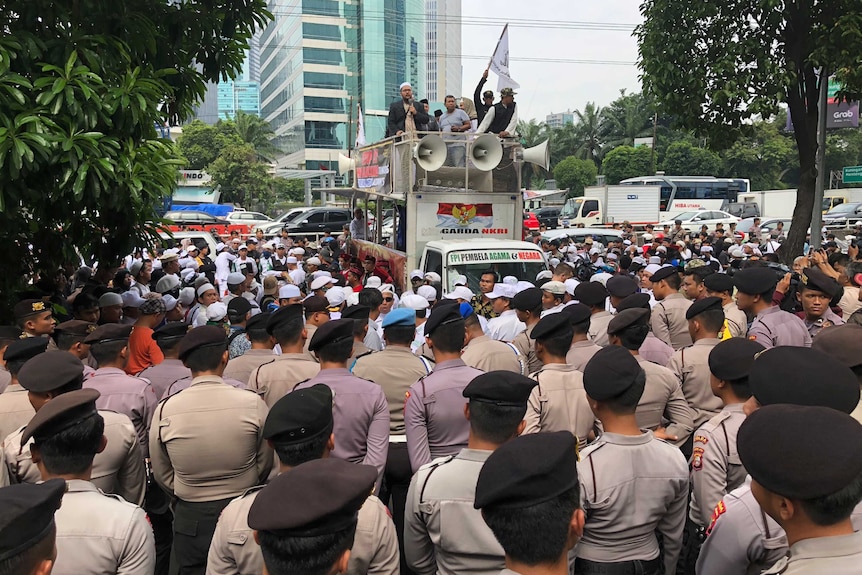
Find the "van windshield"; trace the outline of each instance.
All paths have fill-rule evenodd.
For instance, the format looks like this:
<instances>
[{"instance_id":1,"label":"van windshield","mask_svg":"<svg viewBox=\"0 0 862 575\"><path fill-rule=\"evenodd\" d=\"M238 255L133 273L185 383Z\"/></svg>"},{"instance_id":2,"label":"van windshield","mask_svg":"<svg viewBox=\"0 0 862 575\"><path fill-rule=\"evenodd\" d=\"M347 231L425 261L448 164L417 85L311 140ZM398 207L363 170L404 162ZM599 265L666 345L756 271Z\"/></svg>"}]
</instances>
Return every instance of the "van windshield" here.
<instances>
[{"instance_id":1,"label":"van windshield","mask_svg":"<svg viewBox=\"0 0 862 575\"><path fill-rule=\"evenodd\" d=\"M490 270L494 270L501 281L504 276L513 276L518 279L535 283L537 275L548 268L544 261L535 261L531 262L516 262L473 264L459 264L447 266L449 282L453 283L456 276L462 274L466 276L468 281L468 287L475 293L480 293L479 282L482 274ZM448 290L454 289L454 285L449 285Z\"/></svg>"}]
</instances>

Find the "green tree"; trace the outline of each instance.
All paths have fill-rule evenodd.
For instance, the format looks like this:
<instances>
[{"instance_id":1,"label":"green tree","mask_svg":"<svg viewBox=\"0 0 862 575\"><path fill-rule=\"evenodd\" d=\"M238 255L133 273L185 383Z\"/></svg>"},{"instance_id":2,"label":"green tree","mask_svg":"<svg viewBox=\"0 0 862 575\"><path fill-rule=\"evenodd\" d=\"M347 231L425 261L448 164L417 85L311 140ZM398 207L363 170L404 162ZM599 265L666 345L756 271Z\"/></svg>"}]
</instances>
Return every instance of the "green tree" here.
<instances>
[{"instance_id":1,"label":"green tree","mask_svg":"<svg viewBox=\"0 0 862 575\"><path fill-rule=\"evenodd\" d=\"M602 137L609 149L621 145L634 145L634 138L652 136L654 111L652 103L641 93L626 94L625 88L620 93L620 97L602 109L601 118L601 129Z\"/></svg>"},{"instance_id":2,"label":"green tree","mask_svg":"<svg viewBox=\"0 0 862 575\"><path fill-rule=\"evenodd\" d=\"M651 150L645 146L636 148L629 146L618 146L606 154L602 162L602 172L606 177L606 183L612 185L617 184L624 179L650 174L651 156Z\"/></svg>"},{"instance_id":3,"label":"green tree","mask_svg":"<svg viewBox=\"0 0 862 575\"><path fill-rule=\"evenodd\" d=\"M212 176L214 184L220 186L221 202L228 203L234 203L244 206L254 206L266 210L271 204L274 199L273 179L268 172L268 165L258 161L255 148L250 144L233 144L224 148L216 159L207 166L207 172Z\"/></svg>"},{"instance_id":4,"label":"green tree","mask_svg":"<svg viewBox=\"0 0 862 575\"><path fill-rule=\"evenodd\" d=\"M644 0L640 7L645 21L637 30L644 89L683 125L709 137L711 143L720 147L731 145L752 117L773 117L782 101L787 104L795 129L800 177L792 227L778 255L787 263L801 251L814 206L819 91L821 78L834 73L844 85L844 96L857 100L862 92L862 69L857 62L862 49L862 21L859 17L858 0L807 0L779 3L769 0L751 0L747 2L698 2L681 5L677 0Z\"/></svg>"},{"instance_id":5,"label":"green tree","mask_svg":"<svg viewBox=\"0 0 862 575\"><path fill-rule=\"evenodd\" d=\"M242 0L166 2L162 0L110 3L98 1L6 0L0 9L0 177L0 238L6 250L4 274L0 278L0 289L11 305L13 294L41 270L52 274L64 261L76 262L78 252L90 262L97 260L108 273L120 256L151 240L156 206L175 188L179 156L170 142L158 139L156 127L188 117L205 92L207 82L237 76L254 30L270 19L265 0Z\"/></svg>"},{"instance_id":6,"label":"green tree","mask_svg":"<svg viewBox=\"0 0 862 575\"><path fill-rule=\"evenodd\" d=\"M661 167L667 175L708 175L719 176L721 169L721 159L719 155L707 149L696 147L687 142L677 142L668 147Z\"/></svg>"},{"instance_id":7,"label":"green tree","mask_svg":"<svg viewBox=\"0 0 862 575\"><path fill-rule=\"evenodd\" d=\"M590 160L579 159L573 156L569 156L562 161L554 168L553 173L558 188L563 189L568 188L569 190L567 197L582 196L586 186L595 185L598 170L594 162Z\"/></svg>"},{"instance_id":8,"label":"green tree","mask_svg":"<svg viewBox=\"0 0 862 575\"><path fill-rule=\"evenodd\" d=\"M234 128L236 133L242 141L252 145L258 155L263 160L272 161L280 154L280 150L271 142L274 135L274 131L268 122L257 115L244 112L240 110L236 114L234 120Z\"/></svg>"},{"instance_id":9,"label":"green tree","mask_svg":"<svg viewBox=\"0 0 862 575\"><path fill-rule=\"evenodd\" d=\"M273 180L273 189L277 202L286 202L295 203L304 201L305 187L305 181L301 179L288 179L275 177Z\"/></svg>"},{"instance_id":10,"label":"green tree","mask_svg":"<svg viewBox=\"0 0 862 575\"><path fill-rule=\"evenodd\" d=\"M862 132L858 129L841 129L833 132L827 135L826 154L826 164L827 174L831 171L841 171L843 167L862 165ZM859 187L861 184L842 184L841 187Z\"/></svg>"},{"instance_id":11,"label":"green tree","mask_svg":"<svg viewBox=\"0 0 862 575\"><path fill-rule=\"evenodd\" d=\"M203 170L218 157L227 146L243 144L244 140L238 132L235 122L220 120L214 125L207 124L200 120L195 120L183 127L183 131L177 142L178 150L187 161L186 169Z\"/></svg>"},{"instance_id":12,"label":"green tree","mask_svg":"<svg viewBox=\"0 0 862 575\"><path fill-rule=\"evenodd\" d=\"M758 121L752 125L749 133L739 139L728 149L723 152L723 176L750 179L752 189L759 190L782 189L788 187L788 183L782 179L793 168L796 156L795 143L791 137L781 134L775 124L771 122Z\"/></svg>"},{"instance_id":13,"label":"green tree","mask_svg":"<svg viewBox=\"0 0 862 575\"><path fill-rule=\"evenodd\" d=\"M575 110L574 114L576 119L574 127L576 147L575 155L580 158L592 160L597 167L601 165L603 153L602 132L602 108L597 106L592 102L588 102L585 106L583 112Z\"/></svg>"}]
</instances>

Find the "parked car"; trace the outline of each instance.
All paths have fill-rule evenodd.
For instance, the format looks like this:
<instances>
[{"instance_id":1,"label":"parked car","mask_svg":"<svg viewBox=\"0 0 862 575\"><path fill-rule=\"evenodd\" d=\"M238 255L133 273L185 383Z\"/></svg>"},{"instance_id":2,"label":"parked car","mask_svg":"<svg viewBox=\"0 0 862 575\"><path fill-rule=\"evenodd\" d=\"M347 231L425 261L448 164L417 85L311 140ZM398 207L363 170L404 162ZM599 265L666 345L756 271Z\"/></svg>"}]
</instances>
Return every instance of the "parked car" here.
<instances>
[{"instance_id":1,"label":"parked car","mask_svg":"<svg viewBox=\"0 0 862 575\"><path fill-rule=\"evenodd\" d=\"M291 221L287 222L282 228L290 234L299 233L323 233L324 230L329 229L332 233L337 235L345 224L349 224L352 218L350 209L332 208L314 208L303 213Z\"/></svg>"},{"instance_id":2,"label":"parked car","mask_svg":"<svg viewBox=\"0 0 862 575\"><path fill-rule=\"evenodd\" d=\"M195 244L200 244L203 240L209 248L211 256L214 258L216 253L216 246L220 239L214 237L211 233L204 231L174 231L169 234L161 231L159 234L166 246L177 246L181 245L182 240L187 239L191 240Z\"/></svg>"},{"instance_id":3,"label":"parked car","mask_svg":"<svg viewBox=\"0 0 862 575\"><path fill-rule=\"evenodd\" d=\"M274 221L270 217L258 212L242 211L233 211L224 218L230 223L245 224L255 227Z\"/></svg>"},{"instance_id":4,"label":"parked car","mask_svg":"<svg viewBox=\"0 0 862 575\"><path fill-rule=\"evenodd\" d=\"M673 228L676 220L681 220L684 229L694 232L699 232L702 225L706 225L710 230L714 229L716 224L720 222L726 226L739 221L739 219L731 214L723 211L713 210L699 210L683 212L665 221L659 223L656 227L660 228L667 225Z\"/></svg>"},{"instance_id":5,"label":"parked car","mask_svg":"<svg viewBox=\"0 0 862 575\"><path fill-rule=\"evenodd\" d=\"M225 225L226 221L224 219L218 218L206 212L193 210L173 210L165 213L164 218L172 222L177 225Z\"/></svg>"},{"instance_id":6,"label":"parked car","mask_svg":"<svg viewBox=\"0 0 862 575\"><path fill-rule=\"evenodd\" d=\"M283 229L284 225L291 221L306 211L313 209L313 207L300 207L296 208L292 208L277 218L267 223L263 223L255 226L255 229L261 229L267 237L276 235Z\"/></svg>"},{"instance_id":7,"label":"parked car","mask_svg":"<svg viewBox=\"0 0 862 575\"><path fill-rule=\"evenodd\" d=\"M538 231L540 228L540 224L535 214L531 212L524 212L523 217L523 238L526 238L529 233L534 230Z\"/></svg>"},{"instance_id":8,"label":"parked car","mask_svg":"<svg viewBox=\"0 0 862 575\"><path fill-rule=\"evenodd\" d=\"M845 228L855 226L857 222L862 222L862 203L858 202L850 202L841 204L833 208L823 215L823 225L832 228Z\"/></svg>"},{"instance_id":9,"label":"parked car","mask_svg":"<svg viewBox=\"0 0 862 575\"><path fill-rule=\"evenodd\" d=\"M545 226L548 229L555 229L558 223L561 207L557 206L553 207L549 206L550 207L543 207L532 211L536 216L540 224Z\"/></svg>"},{"instance_id":10,"label":"parked car","mask_svg":"<svg viewBox=\"0 0 862 575\"><path fill-rule=\"evenodd\" d=\"M751 218L761 216L758 204L754 202L734 202L726 205L726 211L732 215L741 218Z\"/></svg>"},{"instance_id":11,"label":"parked car","mask_svg":"<svg viewBox=\"0 0 862 575\"><path fill-rule=\"evenodd\" d=\"M760 229L761 227L761 240L764 242L770 238L773 230L776 229L779 222L783 222L784 226L783 230L786 237L789 231L792 219L788 218L761 218ZM751 217L739 221L736 228L736 232L744 234L744 240L749 240L749 231L753 224L755 218Z\"/></svg>"},{"instance_id":12,"label":"parked car","mask_svg":"<svg viewBox=\"0 0 862 575\"><path fill-rule=\"evenodd\" d=\"M552 240L567 237L576 243L583 243L587 237L591 237L596 241L606 246L612 241L619 241L623 239L623 231L610 228L568 228L545 232L542 236L543 239Z\"/></svg>"}]
</instances>

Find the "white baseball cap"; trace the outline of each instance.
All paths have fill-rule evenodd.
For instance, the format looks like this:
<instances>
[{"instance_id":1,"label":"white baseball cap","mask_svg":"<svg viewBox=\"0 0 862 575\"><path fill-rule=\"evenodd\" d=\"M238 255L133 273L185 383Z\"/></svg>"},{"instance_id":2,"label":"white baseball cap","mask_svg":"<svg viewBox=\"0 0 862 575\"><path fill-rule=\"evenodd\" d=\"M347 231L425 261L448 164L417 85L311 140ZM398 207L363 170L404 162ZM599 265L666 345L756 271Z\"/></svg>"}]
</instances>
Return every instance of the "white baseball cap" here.
<instances>
[{"instance_id":1,"label":"white baseball cap","mask_svg":"<svg viewBox=\"0 0 862 575\"><path fill-rule=\"evenodd\" d=\"M326 292L325 296L329 303L333 307L338 306L346 301L346 297L344 291L339 289L331 289Z\"/></svg>"},{"instance_id":2,"label":"white baseball cap","mask_svg":"<svg viewBox=\"0 0 862 575\"><path fill-rule=\"evenodd\" d=\"M424 279L425 279L432 282L433 283L440 283L441 281L441 276L435 272L429 272L424 275Z\"/></svg>"},{"instance_id":3,"label":"white baseball cap","mask_svg":"<svg viewBox=\"0 0 862 575\"><path fill-rule=\"evenodd\" d=\"M473 296L473 292L465 286L458 286L444 296L447 299L463 299L467 301L471 300Z\"/></svg>"},{"instance_id":4,"label":"white baseball cap","mask_svg":"<svg viewBox=\"0 0 862 575\"><path fill-rule=\"evenodd\" d=\"M427 309L429 306L428 300L417 294L407 294L402 297L400 303L400 307L412 309L418 311Z\"/></svg>"},{"instance_id":5,"label":"white baseball cap","mask_svg":"<svg viewBox=\"0 0 862 575\"><path fill-rule=\"evenodd\" d=\"M410 276L409 276L411 280L415 278L420 278L424 279L424 275L422 271L418 269L414 269L416 270L411 271Z\"/></svg>"},{"instance_id":6,"label":"white baseball cap","mask_svg":"<svg viewBox=\"0 0 862 575\"><path fill-rule=\"evenodd\" d=\"M322 276L314 279L311 286L312 291L320 289L329 284L335 283L335 281L332 277L326 276Z\"/></svg>"},{"instance_id":7,"label":"white baseball cap","mask_svg":"<svg viewBox=\"0 0 862 575\"><path fill-rule=\"evenodd\" d=\"M317 266L321 265L321 260L317 257L311 257L304 263L311 265L317 265Z\"/></svg>"},{"instance_id":8,"label":"white baseball cap","mask_svg":"<svg viewBox=\"0 0 862 575\"><path fill-rule=\"evenodd\" d=\"M419 295L423 297L430 302L437 300L437 293L436 289L432 286L428 285L423 285L418 288L416 292Z\"/></svg>"},{"instance_id":9,"label":"white baseball cap","mask_svg":"<svg viewBox=\"0 0 862 575\"><path fill-rule=\"evenodd\" d=\"M456 276L453 282L454 287L455 286L467 286L468 284L468 280L466 276L462 274Z\"/></svg>"},{"instance_id":10,"label":"white baseball cap","mask_svg":"<svg viewBox=\"0 0 862 575\"><path fill-rule=\"evenodd\" d=\"M122 303L123 307L138 308L146 301L137 293L139 292L132 290L121 293Z\"/></svg>"},{"instance_id":11,"label":"white baseball cap","mask_svg":"<svg viewBox=\"0 0 862 575\"><path fill-rule=\"evenodd\" d=\"M206 316L207 320L212 321L218 321L223 319L227 314L227 307L224 303L220 302L215 302L206 307Z\"/></svg>"},{"instance_id":12,"label":"white baseball cap","mask_svg":"<svg viewBox=\"0 0 862 575\"><path fill-rule=\"evenodd\" d=\"M377 276L371 276L366 280L365 287L368 288L375 288L373 289L379 288L382 284L382 279Z\"/></svg>"},{"instance_id":13,"label":"white baseball cap","mask_svg":"<svg viewBox=\"0 0 862 575\"><path fill-rule=\"evenodd\" d=\"M573 278L568 278L570 279L565 280L564 284L566 291L569 295L574 296L575 289L580 283L579 281Z\"/></svg>"},{"instance_id":14,"label":"white baseball cap","mask_svg":"<svg viewBox=\"0 0 862 575\"><path fill-rule=\"evenodd\" d=\"M297 297L301 297L301 293L299 288L295 285L291 284L287 284L279 288L278 295L279 299L287 299Z\"/></svg>"}]
</instances>

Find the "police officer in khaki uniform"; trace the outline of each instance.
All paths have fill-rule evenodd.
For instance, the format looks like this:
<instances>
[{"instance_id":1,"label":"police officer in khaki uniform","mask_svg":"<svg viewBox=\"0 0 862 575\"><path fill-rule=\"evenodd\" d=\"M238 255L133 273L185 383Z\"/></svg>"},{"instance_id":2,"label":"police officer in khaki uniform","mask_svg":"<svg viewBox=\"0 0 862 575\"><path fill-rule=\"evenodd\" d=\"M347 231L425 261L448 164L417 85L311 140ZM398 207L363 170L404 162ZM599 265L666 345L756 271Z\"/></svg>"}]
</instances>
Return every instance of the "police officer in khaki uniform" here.
<instances>
[{"instance_id":1,"label":"police officer in khaki uniform","mask_svg":"<svg viewBox=\"0 0 862 575\"><path fill-rule=\"evenodd\" d=\"M538 383L530 394L525 418L526 424L525 433L568 431L577 437L579 446L583 448L594 435L596 419L589 406L583 384L583 373L566 363L566 352L571 344L573 331L569 314L564 311L557 314L550 314L541 319L532 331L531 335L536 341L536 351L543 364L543 369L529 376Z\"/></svg>"},{"instance_id":2,"label":"police officer in khaki uniform","mask_svg":"<svg viewBox=\"0 0 862 575\"><path fill-rule=\"evenodd\" d=\"M13 307L13 313L16 323L22 330L26 337L37 337L48 336L53 333L55 326L55 320L53 316L53 311L50 305L39 299L27 299L19 302Z\"/></svg>"},{"instance_id":3,"label":"police officer in khaki uniform","mask_svg":"<svg viewBox=\"0 0 862 575\"><path fill-rule=\"evenodd\" d=\"M660 366L666 367L674 353L674 349L671 346L660 339L650 329L645 338L638 349L638 356L644 360L648 361ZM644 309L650 312L647 320L648 322L652 312L651 303L651 296L647 293L636 293L622 299L616 305L617 314L628 309Z\"/></svg>"},{"instance_id":4,"label":"police officer in khaki uniform","mask_svg":"<svg viewBox=\"0 0 862 575\"><path fill-rule=\"evenodd\" d=\"M341 313L341 319L354 319L354 343L348 367L352 369L353 365L357 358L370 354L374 351L365 345L364 341L368 331L370 312L370 307L362 305L352 305L344 309Z\"/></svg>"},{"instance_id":5,"label":"police officer in khaki uniform","mask_svg":"<svg viewBox=\"0 0 862 575\"><path fill-rule=\"evenodd\" d=\"M279 456L281 474L290 473L292 469L308 461L328 457L336 441L333 434L332 391L322 383L288 394L277 401L269 412L264 429L264 436ZM254 487L232 502L222 511L210 547L207 562L207 575L257 575L262 572L263 558L248 523L249 512L262 487ZM395 575L399 574L398 541L392 521L383 503L372 495L367 497L359 511L355 539L346 573L350 575Z\"/></svg>"},{"instance_id":6,"label":"police officer in khaki uniform","mask_svg":"<svg viewBox=\"0 0 862 575\"><path fill-rule=\"evenodd\" d=\"M609 346L598 352L587 365L584 372L584 382L590 405L603 427L602 436L583 450L578 464L582 499L586 519L583 538L576 551L575 573L586 575L626 572L653 575L674 573L679 555L688 499L688 465L678 449L658 439L649 431L644 432L638 427L635 411L644 389L646 377L637 360L626 350L618 346ZM662 537L661 549L656 534Z\"/></svg>"},{"instance_id":7,"label":"police officer in khaki uniform","mask_svg":"<svg viewBox=\"0 0 862 575\"><path fill-rule=\"evenodd\" d=\"M279 399L294 389L296 385L315 376L320 370L320 365L305 352L308 325L304 323L302 304L293 304L281 307L272 313L266 324L266 331L277 341L281 348L281 354L254 370L249 377L249 389L259 394L268 406L272 406Z\"/></svg>"},{"instance_id":8,"label":"police officer in khaki uniform","mask_svg":"<svg viewBox=\"0 0 862 575\"><path fill-rule=\"evenodd\" d=\"M754 339L766 347L787 346L811 347L811 337L803 321L793 314L772 305L772 298L778 279L774 271L765 267L751 267L740 270L733 276L734 284L737 289L736 302L740 310L754 316L748 331L748 337Z\"/></svg>"},{"instance_id":9,"label":"police officer in khaki uniform","mask_svg":"<svg viewBox=\"0 0 862 575\"><path fill-rule=\"evenodd\" d=\"M530 338L530 333L541 318L542 306L542 291L537 288L528 288L515 294L511 301L512 308L516 311L517 318L527 325L526 329L515 337L512 342L518 349L526 365L525 374L536 373L542 366L541 361L536 357L534 346L535 340Z\"/></svg>"},{"instance_id":10,"label":"police officer in khaki uniform","mask_svg":"<svg viewBox=\"0 0 862 575\"><path fill-rule=\"evenodd\" d=\"M689 333L685 313L692 303L679 292L681 281L677 268L673 266L667 265L655 272L650 278L653 293L657 302L652 311L651 322L652 331L658 338L671 346L674 350L678 350L693 343Z\"/></svg>"},{"instance_id":11,"label":"police officer in khaki uniform","mask_svg":"<svg viewBox=\"0 0 862 575\"><path fill-rule=\"evenodd\" d=\"M138 439L145 457L149 456L148 434L155 406L157 402L155 391L149 382L138 377L127 375L124 371L129 355L127 344L133 326L117 324L106 324L99 327L84 339L84 343L90 345L90 351L100 367L84 382L84 387L99 390L101 395L97 401L99 408L125 414L130 418L138 434Z\"/></svg>"},{"instance_id":12,"label":"police officer in khaki uniform","mask_svg":"<svg viewBox=\"0 0 862 575\"><path fill-rule=\"evenodd\" d=\"M47 338L25 338L13 342L5 349L4 358L11 377L11 383L0 396L0 437L4 438L27 424L35 412L29 401L27 390L18 383L17 374L24 364L30 359L46 351L48 342Z\"/></svg>"},{"instance_id":13,"label":"police officer in khaki uniform","mask_svg":"<svg viewBox=\"0 0 862 575\"><path fill-rule=\"evenodd\" d=\"M333 457L376 467L382 480L388 450L390 424L388 403L381 387L375 383L352 375L346 367L353 345L353 331L355 322L352 318L328 321L317 329L308 350L315 353L320 363L320 370L314 377L297 385L295 389L305 389L321 382L334 391L334 432L338 440L333 451Z\"/></svg>"},{"instance_id":14,"label":"police officer in khaki uniform","mask_svg":"<svg viewBox=\"0 0 862 575\"><path fill-rule=\"evenodd\" d=\"M203 326L192 330L180 342L179 357L192 371L193 378L191 386L177 394L163 399L158 405L151 429L150 442L154 478L168 492L175 496L174 542L171 560L171 573L204 573L207 552L219 513L232 499L265 479L273 465L273 456L263 437L263 427L268 409L258 395L227 385L221 377L228 359L227 336L220 326Z\"/></svg>"},{"instance_id":15,"label":"police officer in khaki uniform","mask_svg":"<svg viewBox=\"0 0 862 575\"><path fill-rule=\"evenodd\" d=\"M90 481L105 493L117 494L126 500L139 506L143 504L146 485L144 459L139 446L134 426L126 415L100 409L99 414L104 422L104 434L108 445L95 455ZM65 393L81 389L83 382L83 365L79 359L66 351L54 351L41 354L26 363L19 372L20 383L29 393L30 401L37 413L48 403ZM34 483L40 481L40 471L31 456L32 441L22 444L21 439L25 428L21 428L4 440L5 455L16 483Z\"/></svg>"},{"instance_id":16,"label":"police officer in khaki uniform","mask_svg":"<svg viewBox=\"0 0 862 575\"><path fill-rule=\"evenodd\" d=\"M673 442L678 445L686 441L694 429L693 414L684 396L678 379L674 373L668 369L647 360L639 352L649 330L650 310L638 307L623 310L617 313L607 328L611 344L623 347L638 361L646 376L645 387L636 409L636 419L640 428L651 430L656 437Z\"/></svg>"},{"instance_id":17,"label":"police officer in khaki uniform","mask_svg":"<svg viewBox=\"0 0 862 575\"><path fill-rule=\"evenodd\" d=\"M415 472L422 466L439 457L454 455L467 444L470 426L464 416L464 400L462 392L468 383L483 372L467 365L460 357L465 338L465 323L457 304L438 304L424 325L426 342L431 347L436 363L432 372L415 383L407 392L404 413L408 450L411 467Z\"/></svg>"},{"instance_id":18,"label":"police officer in khaki uniform","mask_svg":"<svg viewBox=\"0 0 862 575\"><path fill-rule=\"evenodd\" d=\"M484 371L510 371L514 373L523 374L524 367L522 363L520 353L515 345L494 339L484 334L477 315L472 310L471 306L463 305L462 315L467 314L464 318L466 335L465 340L466 344L461 355L462 360L469 366Z\"/></svg>"},{"instance_id":19,"label":"police officer in khaki uniform","mask_svg":"<svg viewBox=\"0 0 862 575\"><path fill-rule=\"evenodd\" d=\"M408 563L412 571L420 575L470 573L495 573L504 567L503 550L473 505L476 485L482 466L495 449L521 434L525 428L524 416L527 406L527 399L536 382L519 374L506 371L494 371L477 376L463 390L462 395L469 400L462 412L469 423L469 437L467 446L456 454L422 466L411 481L405 520L404 548Z\"/></svg>"},{"instance_id":20,"label":"police officer in khaki uniform","mask_svg":"<svg viewBox=\"0 0 862 575\"><path fill-rule=\"evenodd\" d=\"M0 326L0 394L2 394L11 382L11 375L5 365L5 361L3 355L8 345L22 337L23 333L19 328L12 326Z\"/></svg>"},{"instance_id":21,"label":"police officer in khaki uniform","mask_svg":"<svg viewBox=\"0 0 862 575\"><path fill-rule=\"evenodd\" d=\"M251 348L242 355L229 360L223 377L234 379L247 385L251 375L258 367L273 360L273 348L276 340L267 332L267 324L271 313L258 313L246 321L245 335L251 343Z\"/></svg>"},{"instance_id":22,"label":"police officer in khaki uniform","mask_svg":"<svg viewBox=\"0 0 862 575\"><path fill-rule=\"evenodd\" d=\"M751 396L745 404L745 411L749 414L761 407L776 404L822 406L850 414L859 402L860 394L858 381L850 369L817 350L785 346L767 350L757 356L750 369L748 380ZM788 543L783 529L761 509L752 492L751 486L748 482L726 495L713 511L711 522L697 562L697 575L722 575L726 573L741 573L757 575L787 554ZM862 510L858 505L854 517L856 529L862 529ZM797 440L803 435L796 430L784 431L788 436ZM811 422L802 425L801 429L811 429ZM838 456L838 461L845 461L844 456ZM833 573L829 569L817 573ZM844 448L843 439L837 442ZM806 465L814 465L807 458ZM797 453L793 447L788 453ZM818 428L817 439L822 430Z\"/></svg>"},{"instance_id":23,"label":"police officer in khaki uniform","mask_svg":"<svg viewBox=\"0 0 862 575\"><path fill-rule=\"evenodd\" d=\"M706 276L703 283L706 288L708 296L721 298L726 321L725 326L727 333L722 337L745 337L748 329L748 321L745 313L738 308L733 298L734 286L732 277L723 273L714 273Z\"/></svg>"},{"instance_id":24,"label":"police officer in khaki uniform","mask_svg":"<svg viewBox=\"0 0 862 575\"><path fill-rule=\"evenodd\" d=\"M312 295L302 301L306 321L305 325L306 337L303 350L309 358L316 362L317 360L313 353L308 348L308 347L316 329L330 320L329 302L326 297L319 295Z\"/></svg>"},{"instance_id":25,"label":"police officer in khaki uniform","mask_svg":"<svg viewBox=\"0 0 862 575\"><path fill-rule=\"evenodd\" d=\"M837 281L817 268L805 268L800 273L800 278L797 292L797 296L802 306L802 319L813 340L825 327L844 324L844 320L830 309L830 304L839 294L843 294L843 289Z\"/></svg>"},{"instance_id":26,"label":"police officer in khaki uniform","mask_svg":"<svg viewBox=\"0 0 862 575\"><path fill-rule=\"evenodd\" d=\"M149 380L159 401L163 398L172 384L180 380L191 377L191 370L184 366L182 362L178 357L178 345L189 330L188 325L182 322L172 322L164 325L155 330L152 336L164 355L164 361L156 365L147 368L137 375L143 379Z\"/></svg>"},{"instance_id":27,"label":"police officer in khaki uniform","mask_svg":"<svg viewBox=\"0 0 862 575\"><path fill-rule=\"evenodd\" d=\"M601 347L592 341L589 336L592 314L589 307L581 303L574 303L565 307L561 313L568 315L573 329L573 336L571 344L566 356L566 363L581 371L589 360Z\"/></svg>"},{"instance_id":28,"label":"police officer in khaki uniform","mask_svg":"<svg viewBox=\"0 0 862 575\"><path fill-rule=\"evenodd\" d=\"M850 368L856 375L862 386L862 325L850 324L839 325L824 329L812 343L812 348L828 355L838 362ZM862 401L851 413L851 416L862 423Z\"/></svg>"},{"instance_id":29,"label":"police officer in khaki uniform","mask_svg":"<svg viewBox=\"0 0 862 575\"><path fill-rule=\"evenodd\" d=\"M155 567L155 546L152 530L142 509L124 500L120 496L104 494L90 481L94 456L105 448L104 423L96 408L99 392L92 389L81 389L62 394L46 403L31 420L22 436L22 445L33 439L31 449L32 457L45 481L57 478L66 480L67 488L61 508L55 513L57 558L53 573L60 575L77 575L113 573L128 573L134 575L152 575Z\"/></svg>"},{"instance_id":30,"label":"police officer in khaki uniform","mask_svg":"<svg viewBox=\"0 0 862 575\"><path fill-rule=\"evenodd\" d=\"M93 374L95 369L86 364L89 357L89 345L84 343L84 339L97 328L96 324L87 321L75 320L70 320L57 325L51 337L55 344L57 350L69 352L79 359L82 363L84 369L83 374L85 379Z\"/></svg>"},{"instance_id":31,"label":"police officer in khaki uniform","mask_svg":"<svg viewBox=\"0 0 862 575\"><path fill-rule=\"evenodd\" d=\"M54 519L55 512L59 508L66 489L66 482L61 479L55 479L39 484L26 484L16 485L0 490L0 508L4 511L0 516L0 563L17 566L24 565L30 570L25 573L43 575L51 572L56 560L56 525Z\"/></svg>"},{"instance_id":32,"label":"police officer in khaki uniform","mask_svg":"<svg viewBox=\"0 0 862 575\"><path fill-rule=\"evenodd\" d=\"M722 409L721 400L712 393L708 360L710 352L720 341L717 336L724 326L724 315L720 298L708 297L693 303L686 312L693 344L675 352L668 366L676 375L680 382L683 393L694 413L695 430L715 415Z\"/></svg>"},{"instance_id":33,"label":"police officer in khaki uniform","mask_svg":"<svg viewBox=\"0 0 862 575\"><path fill-rule=\"evenodd\" d=\"M604 286L598 282L589 281L580 283L575 289L575 299L590 308L591 313L590 324L588 335L592 342L601 347L609 345L607 334L607 326L613 316L606 308L607 299L609 294Z\"/></svg>"}]
</instances>

